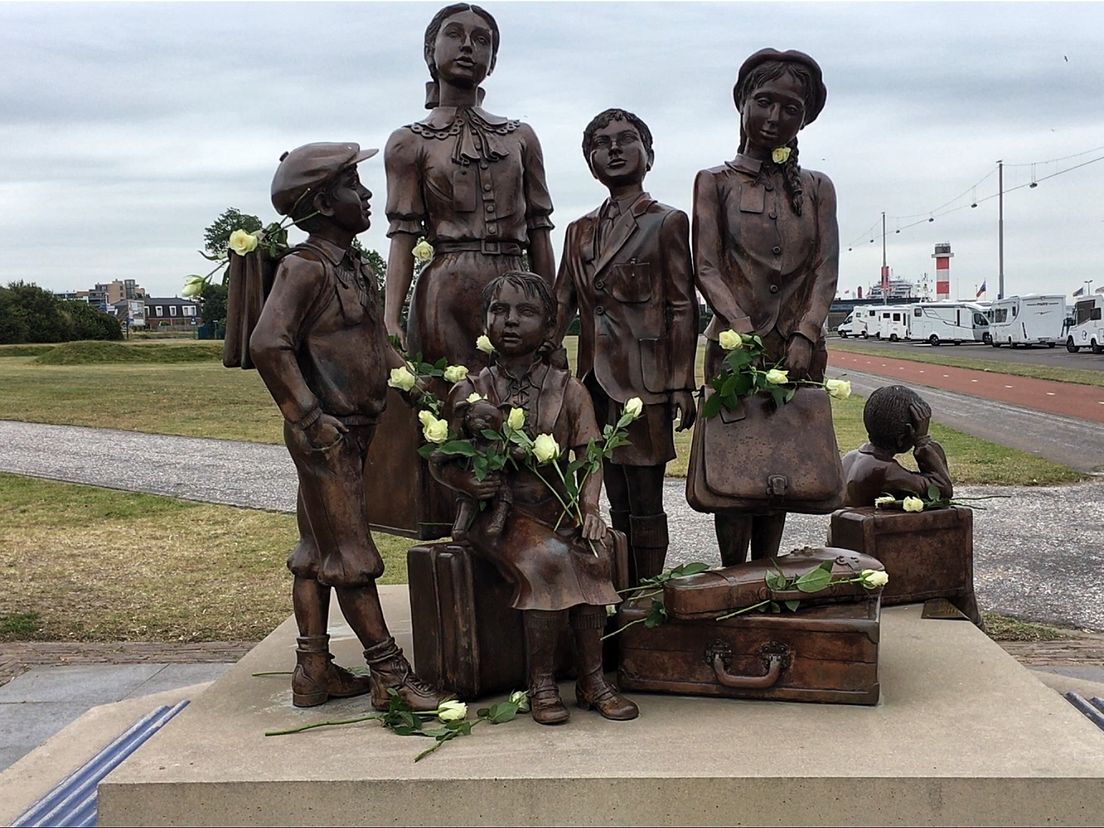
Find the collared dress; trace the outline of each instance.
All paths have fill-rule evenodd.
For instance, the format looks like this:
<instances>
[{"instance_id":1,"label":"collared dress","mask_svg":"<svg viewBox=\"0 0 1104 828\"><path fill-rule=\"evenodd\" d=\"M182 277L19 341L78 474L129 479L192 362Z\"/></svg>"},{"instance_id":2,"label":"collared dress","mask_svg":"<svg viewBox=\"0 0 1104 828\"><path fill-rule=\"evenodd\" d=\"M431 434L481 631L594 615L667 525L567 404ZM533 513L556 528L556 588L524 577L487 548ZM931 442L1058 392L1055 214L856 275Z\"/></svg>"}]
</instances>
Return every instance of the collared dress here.
<instances>
[{"instance_id":1,"label":"collared dress","mask_svg":"<svg viewBox=\"0 0 1104 828\"><path fill-rule=\"evenodd\" d=\"M705 333L707 340L706 381L715 373L722 353L716 343L720 332L746 320L754 332L763 338L771 364L784 358L786 343L795 332L809 340L816 349L810 376L821 379L826 361L824 327L837 285L839 248L835 190L825 174L801 168L799 173L804 196L802 214L796 214L784 185L780 165L766 164L741 154L725 164L699 172L694 185L692 240L697 285L715 314Z\"/></svg>"},{"instance_id":2,"label":"collared dress","mask_svg":"<svg viewBox=\"0 0 1104 828\"><path fill-rule=\"evenodd\" d=\"M390 137L385 148L388 236L399 234L424 235L436 250L433 260L419 276L411 303L407 327L408 351L432 362L442 357L473 368L486 364L486 357L475 348L475 340L483 332L482 291L486 284L504 272L523 269L522 253L528 248L531 230L551 228L552 205L546 184L542 151L535 133L526 123L489 114L480 108L437 107L422 121L399 128Z\"/></svg>"},{"instance_id":3,"label":"collared dress","mask_svg":"<svg viewBox=\"0 0 1104 828\"><path fill-rule=\"evenodd\" d=\"M492 535L484 531L493 511L485 508L474 520L467 538L477 553L489 559L515 587L512 605L515 609L557 611L580 605L611 605L621 601L613 587L610 545L594 543L597 555L583 538L576 522L570 518L560 521L561 506L546 484L529 469L508 472L506 480L514 498L501 533ZM449 410L475 391L497 406L522 408L526 414L526 431L531 435L548 432L562 448L583 446L600 436L588 394L581 384L565 371L538 362L524 377L512 378L498 366L493 366L456 384L450 395ZM544 480L556 481L557 477L551 466L544 466Z\"/></svg>"}]
</instances>

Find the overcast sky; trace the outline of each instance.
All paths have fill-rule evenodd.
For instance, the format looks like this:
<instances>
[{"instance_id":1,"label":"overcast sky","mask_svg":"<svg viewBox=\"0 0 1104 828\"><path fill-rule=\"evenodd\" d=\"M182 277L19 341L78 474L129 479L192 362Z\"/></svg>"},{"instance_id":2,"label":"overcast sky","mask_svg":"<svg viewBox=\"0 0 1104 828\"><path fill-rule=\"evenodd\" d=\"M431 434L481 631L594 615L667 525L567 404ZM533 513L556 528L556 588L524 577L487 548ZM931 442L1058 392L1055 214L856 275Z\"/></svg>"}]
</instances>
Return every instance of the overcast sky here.
<instances>
[{"instance_id":1,"label":"overcast sky","mask_svg":"<svg viewBox=\"0 0 1104 828\"><path fill-rule=\"evenodd\" d=\"M805 50L820 61L828 91L826 110L800 136L802 164L829 174L838 191L841 240L840 293L876 282L881 264L881 211L887 212L888 260L896 277L934 279L933 244L952 243L952 294L970 298L981 281L997 296L997 159L1012 165L1005 169L1005 188L1014 188L1104 155L1104 5L1093 3L524 3L487 1L503 35L496 72L484 83L488 111L529 122L542 141L553 202L557 259L567 223L599 204L606 193L590 176L578 146L583 128L592 115L611 105L634 111L651 126L657 160L645 186L657 199L689 211L695 172L734 157L739 133L730 90L744 57L764 46ZM347 140L381 148L392 129L424 117L423 30L440 3L202 3L0 3L0 283L23 278L54 290L86 289L98 281L134 277L155 295L177 295L187 274L207 271L197 252L204 227L228 205L273 220L268 188L280 153L306 142ZM1005 293L1072 292L1089 279L1104 287L1104 160L1005 194ZM383 164L380 156L361 165L361 177L373 191L376 222L361 241L386 254Z\"/></svg>"}]
</instances>

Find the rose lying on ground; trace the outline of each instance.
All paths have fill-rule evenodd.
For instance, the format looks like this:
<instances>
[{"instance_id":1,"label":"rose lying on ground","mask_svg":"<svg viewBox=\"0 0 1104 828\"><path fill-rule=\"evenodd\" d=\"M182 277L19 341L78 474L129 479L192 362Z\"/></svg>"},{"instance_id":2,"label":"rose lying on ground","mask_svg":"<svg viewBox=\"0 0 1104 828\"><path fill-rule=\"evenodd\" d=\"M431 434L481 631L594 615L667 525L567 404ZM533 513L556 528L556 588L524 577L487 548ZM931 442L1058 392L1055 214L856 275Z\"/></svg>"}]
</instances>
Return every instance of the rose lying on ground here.
<instances>
[{"instance_id":1,"label":"rose lying on ground","mask_svg":"<svg viewBox=\"0 0 1104 828\"><path fill-rule=\"evenodd\" d=\"M258 238L254 235L242 229L237 229L230 234L228 245L229 249L241 256L248 254L257 248L258 244Z\"/></svg>"},{"instance_id":2,"label":"rose lying on ground","mask_svg":"<svg viewBox=\"0 0 1104 828\"><path fill-rule=\"evenodd\" d=\"M909 497L904 498L902 506L905 512L922 512L924 509L924 501L918 497L909 496Z\"/></svg>"},{"instance_id":3,"label":"rose lying on ground","mask_svg":"<svg viewBox=\"0 0 1104 828\"><path fill-rule=\"evenodd\" d=\"M443 722L458 721L467 717L467 705L461 701L451 700L440 704L437 711L438 718Z\"/></svg>"},{"instance_id":4,"label":"rose lying on ground","mask_svg":"<svg viewBox=\"0 0 1104 828\"><path fill-rule=\"evenodd\" d=\"M508 701L513 704L517 705L519 712L529 712L530 705L527 691L515 691L510 694Z\"/></svg>"}]
</instances>

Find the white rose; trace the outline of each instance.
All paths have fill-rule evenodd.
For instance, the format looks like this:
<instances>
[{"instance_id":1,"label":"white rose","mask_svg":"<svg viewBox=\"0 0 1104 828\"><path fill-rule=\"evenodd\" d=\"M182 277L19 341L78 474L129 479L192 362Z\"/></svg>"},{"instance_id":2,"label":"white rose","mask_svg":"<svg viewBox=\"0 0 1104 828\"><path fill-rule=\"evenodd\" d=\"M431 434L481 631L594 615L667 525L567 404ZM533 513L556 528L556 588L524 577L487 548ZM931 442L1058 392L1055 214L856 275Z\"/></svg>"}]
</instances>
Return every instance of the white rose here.
<instances>
[{"instance_id":1,"label":"white rose","mask_svg":"<svg viewBox=\"0 0 1104 828\"><path fill-rule=\"evenodd\" d=\"M418 413L418 417L419 421L424 427L437 420L437 419L432 412L423 410Z\"/></svg>"},{"instance_id":2,"label":"white rose","mask_svg":"<svg viewBox=\"0 0 1104 828\"><path fill-rule=\"evenodd\" d=\"M241 229L236 229L229 235L228 248L242 257L256 249L258 245L258 237Z\"/></svg>"},{"instance_id":3,"label":"white rose","mask_svg":"<svg viewBox=\"0 0 1104 828\"><path fill-rule=\"evenodd\" d=\"M530 708L528 693L525 691L514 691L509 696L508 701L513 704L517 705L519 712L528 712Z\"/></svg>"},{"instance_id":4,"label":"white rose","mask_svg":"<svg viewBox=\"0 0 1104 828\"><path fill-rule=\"evenodd\" d=\"M444 420L438 419L430 415L431 421L422 420L423 424L423 435L427 442L441 444L447 441L448 437L448 423Z\"/></svg>"},{"instance_id":5,"label":"white rose","mask_svg":"<svg viewBox=\"0 0 1104 828\"><path fill-rule=\"evenodd\" d=\"M458 721L465 719L467 715L467 705L461 701L451 700L440 704L437 711L438 718L443 722Z\"/></svg>"},{"instance_id":6,"label":"white rose","mask_svg":"<svg viewBox=\"0 0 1104 828\"><path fill-rule=\"evenodd\" d=\"M451 383L456 383L466 378L468 374L468 368L462 365L449 365L444 369L443 376L445 380Z\"/></svg>"},{"instance_id":7,"label":"white rose","mask_svg":"<svg viewBox=\"0 0 1104 828\"><path fill-rule=\"evenodd\" d=\"M723 350L735 350L743 347L743 340L740 334L731 329L720 333L718 341Z\"/></svg>"},{"instance_id":8,"label":"white rose","mask_svg":"<svg viewBox=\"0 0 1104 828\"><path fill-rule=\"evenodd\" d=\"M886 495L875 498L874 503L875 507L880 507L892 505L897 502L895 497L891 495Z\"/></svg>"},{"instance_id":9,"label":"white rose","mask_svg":"<svg viewBox=\"0 0 1104 828\"><path fill-rule=\"evenodd\" d=\"M640 417L643 411L643 403L639 397L633 397L626 402L624 408L624 413L631 416L632 419L635 420Z\"/></svg>"},{"instance_id":10,"label":"white rose","mask_svg":"<svg viewBox=\"0 0 1104 828\"><path fill-rule=\"evenodd\" d=\"M476 341L476 346L478 350L488 355L493 353L494 349L492 344L487 335L483 334L478 337Z\"/></svg>"},{"instance_id":11,"label":"white rose","mask_svg":"<svg viewBox=\"0 0 1104 828\"><path fill-rule=\"evenodd\" d=\"M477 402L481 401L485 398L477 392L474 392L466 398L466 403L473 404Z\"/></svg>"},{"instance_id":12,"label":"white rose","mask_svg":"<svg viewBox=\"0 0 1104 828\"><path fill-rule=\"evenodd\" d=\"M861 582L862 586L868 589L875 589L883 587L888 583L889 577L887 572L878 570L864 569L860 574Z\"/></svg>"},{"instance_id":13,"label":"white rose","mask_svg":"<svg viewBox=\"0 0 1104 828\"><path fill-rule=\"evenodd\" d=\"M523 409L515 407L510 410L506 421L509 428L515 431L520 431L524 428L525 422L525 413Z\"/></svg>"},{"instance_id":14,"label":"white rose","mask_svg":"<svg viewBox=\"0 0 1104 828\"><path fill-rule=\"evenodd\" d=\"M786 384L789 380L788 375L788 371L775 368L772 368L766 372L765 378L768 383L776 385Z\"/></svg>"},{"instance_id":15,"label":"white rose","mask_svg":"<svg viewBox=\"0 0 1104 828\"><path fill-rule=\"evenodd\" d=\"M533 454L540 464L547 463L558 458L560 454L560 447L551 434L546 433L538 435L534 442L533 449Z\"/></svg>"},{"instance_id":16,"label":"white rose","mask_svg":"<svg viewBox=\"0 0 1104 828\"><path fill-rule=\"evenodd\" d=\"M850 381L835 379L830 379L825 382L825 387L828 394L833 398L843 400L849 398L852 392Z\"/></svg>"},{"instance_id":17,"label":"white rose","mask_svg":"<svg viewBox=\"0 0 1104 828\"><path fill-rule=\"evenodd\" d=\"M187 277L185 284L181 292L181 296L185 298L192 298L200 296L207 283L205 277L197 275L192 275Z\"/></svg>"},{"instance_id":18,"label":"white rose","mask_svg":"<svg viewBox=\"0 0 1104 828\"><path fill-rule=\"evenodd\" d=\"M412 253L416 261L423 263L430 261L434 255L434 248L424 238L412 248Z\"/></svg>"},{"instance_id":19,"label":"white rose","mask_svg":"<svg viewBox=\"0 0 1104 828\"><path fill-rule=\"evenodd\" d=\"M903 499L903 509L907 512L922 512L924 509L924 504L923 500L917 497L910 496Z\"/></svg>"},{"instance_id":20,"label":"white rose","mask_svg":"<svg viewBox=\"0 0 1104 828\"><path fill-rule=\"evenodd\" d=\"M777 164L783 164L787 162L792 152L791 148L783 146L785 147L779 147L772 150L772 161Z\"/></svg>"},{"instance_id":21,"label":"white rose","mask_svg":"<svg viewBox=\"0 0 1104 828\"><path fill-rule=\"evenodd\" d=\"M406 366L391 369L387 385L405 392L410 391L416 383L416 377Z\"/></svg>"}]
</instances>

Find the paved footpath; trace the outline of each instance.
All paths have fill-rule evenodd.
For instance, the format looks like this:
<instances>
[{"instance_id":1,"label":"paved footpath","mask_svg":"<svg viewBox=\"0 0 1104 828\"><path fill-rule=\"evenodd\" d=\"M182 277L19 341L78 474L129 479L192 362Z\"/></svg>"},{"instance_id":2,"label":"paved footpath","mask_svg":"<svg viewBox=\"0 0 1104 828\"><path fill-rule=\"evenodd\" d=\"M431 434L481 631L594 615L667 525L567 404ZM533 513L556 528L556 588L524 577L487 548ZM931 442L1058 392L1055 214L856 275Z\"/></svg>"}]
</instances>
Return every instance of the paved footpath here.
<instances>
[{"instance_id":1,"label":"paved footpath","mask_svg":"<svg viewBox=\"0 0 1104 828\"><path fill-rule=\"evenodd\" d=\"M1104 423L1104 388L1089 385L1043 380L979 370L960 368L829 349L829 363L831 368L843 371L849 369L891 378L906 384L920 384L1063 416Z\"/></svg>"}]
</instances>

